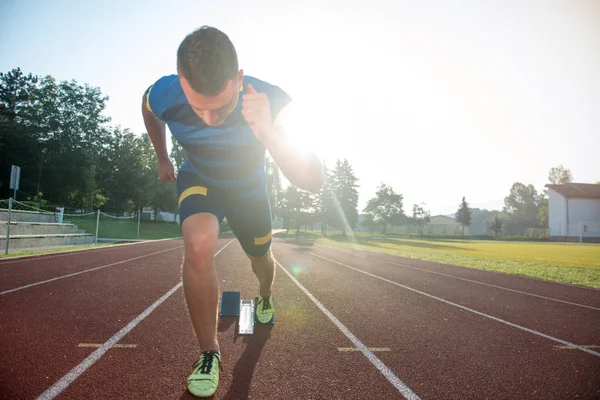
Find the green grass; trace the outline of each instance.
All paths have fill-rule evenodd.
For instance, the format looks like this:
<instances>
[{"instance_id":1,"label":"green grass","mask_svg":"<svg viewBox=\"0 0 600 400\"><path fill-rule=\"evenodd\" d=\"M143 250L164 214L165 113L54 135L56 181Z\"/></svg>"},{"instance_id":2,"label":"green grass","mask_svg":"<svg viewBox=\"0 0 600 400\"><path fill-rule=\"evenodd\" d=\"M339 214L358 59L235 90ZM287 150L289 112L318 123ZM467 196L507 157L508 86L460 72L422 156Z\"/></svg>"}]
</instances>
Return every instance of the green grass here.
<instances>
[{"instance_id":1,"label":"green grass","mask_svg":"<svg viewBox=\"0 0 600 400\"><path fill-rule=\"evenodd\" d=\"M327 236L323 236L318 232L302 232L296 240L299 244L324 243L344 247L350 247L368 251L388 254L417 259L505 273L596 288L600 288L600 244L586 244L543 242L527 242L492 240L470 240L453 237L419 238L397 235L390 235L358 233L354 236L345 237L340 233L331 233ZM279 233L277 237L295 238L294 234Z\"/></svg>"}]
</instances>

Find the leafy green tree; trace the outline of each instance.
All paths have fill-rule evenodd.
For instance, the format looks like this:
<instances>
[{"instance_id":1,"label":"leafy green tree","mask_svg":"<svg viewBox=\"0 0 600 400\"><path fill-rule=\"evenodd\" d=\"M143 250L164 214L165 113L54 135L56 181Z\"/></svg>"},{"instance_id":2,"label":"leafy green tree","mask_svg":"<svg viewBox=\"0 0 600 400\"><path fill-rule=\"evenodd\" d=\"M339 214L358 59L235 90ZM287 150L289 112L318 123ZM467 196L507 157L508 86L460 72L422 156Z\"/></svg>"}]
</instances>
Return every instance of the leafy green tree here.
<instances>
[{"instance_id":1,"label":"leafy green tree","mask_svg":"<svg viewBox=\"0 0 600 400\"><path fill-rule=\"evenodd\" d=\"M425 203L420 204L414 204L412 210L412 219L415 224L419 226L419 234L424 235L424 228L426 224L430 221L430 217L429 213L424 210Z\"/></svg>"},{"instance_id":2,"label":"leafy green tree","mask_svg":"<svg viewBox=\"0 0 600 400\"><path fill-rule=\"evenodd\" d=\"M284 227L289 233L289 229L294 228L296 229L296 235L298 235L302 225L307 225L312 223L313 199L310 193L297 189L294 185L289 185L280 197L280 206L281 214L284 220Z\"/></svg>"},{"instance_id":3,"label":"leafy green tree","mask_svg":"<svg viewBox=\"0 0 600 400\"><path fill-rule=\"evenodd\" d=\"M564 167L562 164L558 166L550 169L548 179L551 184L565 184L573 181L573 177L571 171Z\"/></svg>"},{"instance_id":4,"label":"leafy green tree","mask_svg":"<svg viewBox=\"0 0 600 400\"><path fill-rule=\"evenodd\" d=\"M539 227L538 216L541 201L544 197L539 195L533 185L525 185L519 182L515 182L512 186L509 194L504 201L505 205L503 211L506 216L504 223L504 232L511 234L523 234L526 229L530 227Z\"/></svg>"},{"instance_id":5,"label":"leafy green tree","mask_svg":"<svg viewBox=\"0 0 600 400\"><path fill-rule=\"evenodd\" d=\"M21 167L21 175L20 190L37 195L36 186L36 181L40 155L40 150L37 139L27 127L24 122L32 103L32 93L39 79L31 74L25 75L18 67L6 73L0 73L0 170L5 171L10 171L11 165L17 165ZM0 174L0 198L6 198L13 195L9 188L10 174Z\"/></svg>"},{"instance_id":6,"label":"leafy green tree","mask_svg":"<svg viewBox=\"0 0 600 400\"><path fill-rule=\"evenodd\" d=\"M497 237L499 233L500 233L502 229L503 222L497 214L491 221L491 223L489 229L494 232L495 236Z\"/></svg>"},{"instance_id":7,"label":"leafy green tree","mask_svg":"<svg viewBox=\"0 0 600 400\"><path fill-rule=\"evenodd\" d=\"M475 208L471 208L471 223L469 231L471 235L486 235L489 231L490 225L493 218L500 213L498 210L491 210Z\"/></svg>"},{"instance_id":8,"label":"leafy green tree","mask_svg":"<svg viewBox=\"0 0 600 400\"><path fill-rule=\"evenodd\" d=\"M174 183L169 183L161 182L158 178L159 174L158 163L158 159L156 153L149 137L146 133L140 136L143 153L144 175L143 179L147 186L146 197L141 200L142 205L149 205L154 211L155 218L157 218L159 211L165 211L170 212L176 215L178 210L178 202L176 186Z\"/></svg>"},{"instance_id":9,"label":"leafy green tree","mask_svg":"<svg viewBox=\"0 0 600 400\"><path fill-rule=\"evenodd\" d=\"M463 197L459 208L456 213L456 221L462 225L462 236L464 237L465 226L471 226L471 212L467 203L465 197Z\"/></svg>"},{"instance_id":10,"label":"leafy green tree","mask_svg":"<svg viewBox=\"0 0 600 400\"><path fill-rule=\"evenodd\" d=\"M379 224L382 228L382 232L386 234L388 225L399 225L404 217L403 208L403 198L402 194L397 194L391 186L381 183L378 187L375 197L369 200L364 210L364 212L369 221Z\"/></svg>"},{"instance_id":11,"label":"leafy green tree","mask_svg":"<svg viewBox=\"0 0 600 400\"><path fill-rule=\"evenodd\" d=\"M109 132L106 125L110 119L102 114L108 97L102 95L100 89L86 85L80 85L75 81L57 83L50 75L40 79L31 95L33 99L31 107L27 111L27 117L23 119L26 126L37 138L41 150L39 158L41 162L38 174L38 188L54 203L70 205L76 207L85 207L90 197L94 197L95 177L90 174L91 166L98 163L109 140Z\"/></svg>"}]
</instances>

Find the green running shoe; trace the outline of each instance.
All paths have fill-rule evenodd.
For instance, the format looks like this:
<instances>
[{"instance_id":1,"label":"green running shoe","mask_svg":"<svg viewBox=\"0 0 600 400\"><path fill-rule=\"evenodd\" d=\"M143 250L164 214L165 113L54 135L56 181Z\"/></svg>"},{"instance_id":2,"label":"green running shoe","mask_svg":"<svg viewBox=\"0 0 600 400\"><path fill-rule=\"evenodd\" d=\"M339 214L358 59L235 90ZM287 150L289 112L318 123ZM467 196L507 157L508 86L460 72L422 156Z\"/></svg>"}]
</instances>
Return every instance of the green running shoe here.
<instances>
[{"instance_id":1,"label":"green running shoe","mask_svg":"<svg viewBox=\"0 0 600 400\"><path fill-rule=\"evenodd\" d=\"M200 358L193 366L193 372L187 379L187 386L190 393L197 397L209 397L215 394L218 386L219 378L219 371L222 370L221 363L221 358L219 352L209 350L201 353Z\"/></svg>"},{"instance_id":2,"label":"green running shoe","mask_svg":"<svg viewBox=\"0 0 600 400\"><path fill-rule=\"evenodd\" d=\"M256 318L258 323L265 324L269 324L273 323L274 315L274 302L273 297L271 292L268 298L263 298L260 294L260 287L259 291L258 300L256 306Z\"/></svg>"}]
</instances>

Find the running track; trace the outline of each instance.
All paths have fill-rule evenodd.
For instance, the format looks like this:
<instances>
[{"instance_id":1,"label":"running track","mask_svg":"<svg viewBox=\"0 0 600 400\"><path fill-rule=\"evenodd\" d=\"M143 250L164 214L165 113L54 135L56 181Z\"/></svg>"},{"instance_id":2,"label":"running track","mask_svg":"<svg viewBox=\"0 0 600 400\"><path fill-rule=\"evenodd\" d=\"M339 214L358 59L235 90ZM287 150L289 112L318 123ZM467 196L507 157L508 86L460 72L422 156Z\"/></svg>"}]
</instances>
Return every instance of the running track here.
<instances>
[{"instance_id":1,"label":"running track","mask_svg":"<svg viewBox=\"0 0 600 400\"><path fill-rule=\"evenodd\" d=\"M224 363L217 399L600 399L600 291L518 277L322 245L300 246L277 240L272 247L278 263L275 286L276 323L273 327L256 326L254 336L237 336L234 318L220 319L219 336ZM185 380L198 353L180 282L180 265L183 254L182 240L170 240L59 254L0 260L0 399L193 399L185 390ZM237 240L220 238L215 259L222 290L240 290L243 298L253 298L258 286Z\"/></svg>"}]
</instances>

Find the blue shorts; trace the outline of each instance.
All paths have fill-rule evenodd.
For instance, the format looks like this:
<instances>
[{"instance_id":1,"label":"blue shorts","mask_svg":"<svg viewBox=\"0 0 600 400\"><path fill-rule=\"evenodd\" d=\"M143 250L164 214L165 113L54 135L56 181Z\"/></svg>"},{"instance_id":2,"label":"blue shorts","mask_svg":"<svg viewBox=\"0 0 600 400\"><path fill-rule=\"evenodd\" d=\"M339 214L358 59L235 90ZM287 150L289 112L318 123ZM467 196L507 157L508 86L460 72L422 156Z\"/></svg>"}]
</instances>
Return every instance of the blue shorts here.
<instances>
[{"instance_id":1,"label":"blue shorts","mask_svg":"<svg viewBox=\"0 0 600 400\"><path fill-rule=\"evenodd\" d=\"M216 216L220 224L225 217L229 225L246 253L252 256L262 256L268 252L271 244L271 209L269 199L266 193L262 195L245 196L240 192L211 187L196 175L186 171L180 171L177 177L177 188L179 201L180 223L182 224L187 217L199 213L210 213Z\"/></svg>"}]
</instances>

